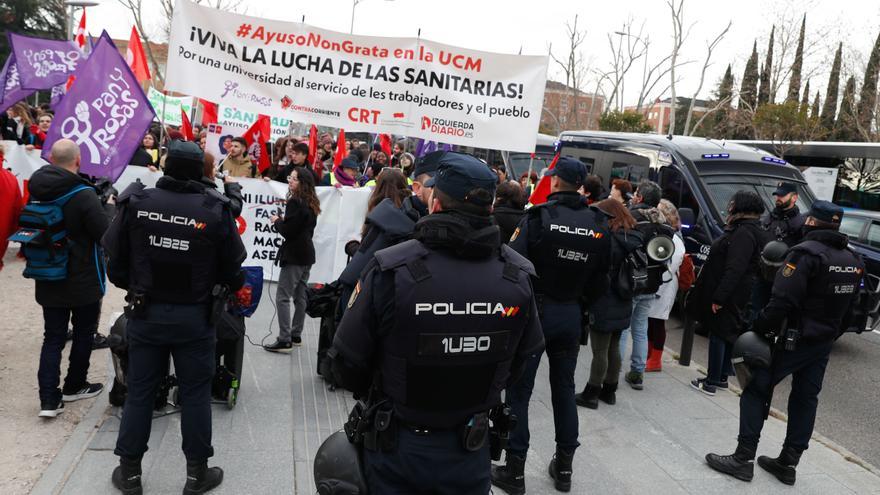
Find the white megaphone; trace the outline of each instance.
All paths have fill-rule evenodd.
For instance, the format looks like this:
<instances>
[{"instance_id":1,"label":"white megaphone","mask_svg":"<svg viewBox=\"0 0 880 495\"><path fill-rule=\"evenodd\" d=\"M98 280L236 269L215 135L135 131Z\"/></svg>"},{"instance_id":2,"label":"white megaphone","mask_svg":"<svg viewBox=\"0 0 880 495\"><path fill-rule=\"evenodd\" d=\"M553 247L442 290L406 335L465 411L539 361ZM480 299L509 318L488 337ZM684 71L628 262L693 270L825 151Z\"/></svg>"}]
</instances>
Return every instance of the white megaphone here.
<instances>
[{"instance_id":1,"label":"white megaphone","mask_svg":"<svg viewBox=\"0 0 880 495\"><path fill-rule=\"evenodd\" d=\"M659 235L649 241L646 247L646 251L649 258L657 262L665 262L671 258L675 250L675 246L672 239L669 236Z\"/></svg>"}]
</instances>

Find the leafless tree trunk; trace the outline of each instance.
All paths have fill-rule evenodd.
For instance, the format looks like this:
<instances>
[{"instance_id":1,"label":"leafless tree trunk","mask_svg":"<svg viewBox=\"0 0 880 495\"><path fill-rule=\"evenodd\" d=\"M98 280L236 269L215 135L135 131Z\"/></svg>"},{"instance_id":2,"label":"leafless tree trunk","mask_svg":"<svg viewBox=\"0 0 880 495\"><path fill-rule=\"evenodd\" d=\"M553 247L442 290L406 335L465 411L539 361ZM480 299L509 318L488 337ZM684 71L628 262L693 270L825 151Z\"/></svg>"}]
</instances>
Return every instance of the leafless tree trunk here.
<instances>
[{"instance_id":1,"label":"leafless tree trunk","mask_svg":"<svg viewBox=\"0 0 880 495\"><path fill-rule=\"evenodd\" d=\"M690 125L696 100L703 86L705 79L705 75L707 70L711 64L711 58L714 50L728 32L732 24L730 20L728 24L724 29L707 47L707 53L702 70L698 86L691 99L686 118L683 133L685 135L690 135Z\"/></svg>"},{"instance_id":2,"label":"leafless tree trunk","mask_svg":"<svg viewBox=\"0 0 880 495\"><path fill-rule=\"evenodd\" d=\"M625 77L636 61L647 54L647 46L643 40L644 22L637 35L632 33L632 19L629 19L623 26L621 31L607 34L609 46L613 59L612 68L608 72L612 77L610 95L606 101L605 111L611 109L612 105L616 105L618 109L622 111L624 107L624 83ZM615 44L614 36L620 37Z\"/></svg>"},{"instance_id":3,"label":"leafless tree trunk","mask_svg":"<svg viewBox=\"0 0 880 495\"><path fill-rule=\"evenodd\" d=\"M791 74L793 60L798 41L803 13L811 11L817 4L817 0L787 0L773 3L775 12L769 12L768 15L775 16L775 32L774 65L771 69L770 101L774 101L779 88L786 85ZM803 59L805 64L802 71L802 79L806 80L830 68L827 60L832 58L836 45L828 44L828 40L840 38L832 34L835 28L833 19L826 19L826 24L817 26L811 25L805 36ZM831 56L817 64L817 55L825 50L829 51ZM814 62L807 66L810 61Z\"/></svg>"},{"instance_id":4,"label":"leafless tree trunk","mask_svg":"<svg viewBox=\"0 0 880 495\"><path fill-rule=\"evenodd\" d=\"M550 57L559 67L565 75L566 85L571 91L571 107L568 113L569 119L573 114L575 127L580 128L580 116L578 110L579 97L582 91L583 80L588 70L581 54L580 47L585 40L586 36L586 31L579 31L577 25L578 17L576 14L572 23L566 22L566 29L569 42L568 51L568 55L563 59L557 58L550 50Z\"/></svg>"},{"instance_id":5,"label":"leafless tree trunk","mask_svg":"<svg viewBox=\"0 0 880 495\"><path fill-rule=\"evenodd\" d=\"M725 106L730 104L733 98L731 95L730 97L726 97L716 103L716 105L703 114L697 121L692 128L689 133L686 133L686 135L693 135L700 127L707 117L716 112Z\"/></svg>"},{"instance_id":6,"label":"leafless tree trunk","mask_svg":"<svg viewBox=\"0 0 880 495\"><path fill-rule=\"evenodd\" d=\"M677 101L675 84L676 82L675 70L679 52L690 29L685 32L683 28L683 10L684 0L667 0L667 4L670 8L673 27L673 47L671 56L670 77L671 104L670 117L670 122L668 130L668 135L673 135L675 131L675 125Z\"/></svg>"}]
</instances>

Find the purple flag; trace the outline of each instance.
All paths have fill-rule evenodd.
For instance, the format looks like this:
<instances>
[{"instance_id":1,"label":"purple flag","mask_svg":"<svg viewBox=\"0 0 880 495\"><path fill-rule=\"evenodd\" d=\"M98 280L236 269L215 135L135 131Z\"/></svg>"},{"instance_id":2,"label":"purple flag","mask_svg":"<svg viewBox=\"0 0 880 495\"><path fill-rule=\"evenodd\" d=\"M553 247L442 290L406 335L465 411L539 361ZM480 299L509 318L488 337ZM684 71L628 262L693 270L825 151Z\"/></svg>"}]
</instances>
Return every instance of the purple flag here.
<instances>
[{"instance_id":1,"label":"purple flag","mask_svg":"<svg viewBox=\"0 0 880 495\"><path fill-rule=\"evenodd\" d=\"M66 94L66 83L55 86L51 89L50 103L50 108L56 108L60 104L61 100Z\"/></svg>"},{"instance_id":2,"label":"purple flag","mask_svg":"<svg viewBox=\"0 0 880 495\"><path fill-rule=\"evenodd\" d=\"M18 68L20 80L20 86L25 89L38 90L49 89L59 84L65 83L69 75L75 71L79 62L85 58L74 42L69 40L53 40L30 37L9 33L9 40Z\"/></svg>"},{"instance_id":3,"label":"purple flag","mask_svg":"<svg viewBox=\"0 0 880 495\"><path fill-rule=\"evenodd\" d=\"M20 85L20 79L15 60L14 55L10 54L0 74L0 112L4 111L21 100L31 95L35 91L22 89Z\"/></svg>"},{"instance_id":4,"label":"purple flag","mask_svg":"<svg viewBox=\"0 0 880 495\"><path fill-rule=\"evenodd\" d=\"M115 181L126 167L155 116L154 112L135 77L108 35L104 32L95 46L91 55L75 73L76 80L61 101L56 111L55 118L46 138L42 153L43 158L48 160L50 148L55 141L62 138L72 139L80 148L82 155L80 172L97 177L107 177Z\"/></svg>"}]
</instances>

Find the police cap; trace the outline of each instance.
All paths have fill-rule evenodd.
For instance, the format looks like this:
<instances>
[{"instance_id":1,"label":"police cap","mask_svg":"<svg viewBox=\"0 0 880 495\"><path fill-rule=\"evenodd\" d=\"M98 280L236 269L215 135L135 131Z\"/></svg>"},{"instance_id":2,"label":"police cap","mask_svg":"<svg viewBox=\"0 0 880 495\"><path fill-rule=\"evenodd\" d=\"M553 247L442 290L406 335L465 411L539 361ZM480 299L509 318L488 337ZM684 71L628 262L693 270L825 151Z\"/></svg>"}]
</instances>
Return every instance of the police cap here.
<instances>
[{"instance_id":1,"label":"police cap","mask_svg":"<svg viewBox=\"0 0 880 495\"><path fill-rule=\"evenodd\" d=\"M471 155L455 152L445 152L439 160L436 174L425 183L426 187L435 187L453 198L480 206L489 206L494 198L498 177L487 165ZM471 194L475 189L481 189L490 194L483 198L478 198Z\"/></svg>"},{"instance_id":2,"label":"police cap","mask_svg":"<svg viewBox=\"0 0 880 495\"><path fill-rule=\"evenodd\" d=\"M568 157L560 157L557 162L554 168L544 172L548 176L556 176L568 183L574 185L582 185L586 179L586 170L583 164L578 160Z\"/></svg>"},{"instance_id":3,"label":"police cap","mask_svg":"<svg viewBox=\"0 0 880 495\"><path fill-rule=\"evenodd\" d=\"M810 209L809 216L821 221L828 223L837 224L841 222L844 213L842 208L828 201L822 200L818 200L813 203Z\"/></svg>"},{"instance_id":4,"label":"police cap","mask_svg":"<svg viewBox=\"0 0 880 495\"><path fill-rule=\"evenodd\" d=\"M413 178L417 178L421 175L426 174L432 177L436 174L440 159L448 152L445 150L439 150L426 154L417 161L413 174Z\"/></svg>"},{"instance_id":5,"label":"police cap","mask_svg":"<svg viewBox=\"0 0 880 495\"><path fill-rule=\"evenodd\" d=\"M178 140L173 140L169 142L168 149L165 161L165 173L174 178L180 180L198 180L203 176L204 166L204 153L196 143Z\"/></svg>"},{"instance_id":6,"label":"police cap","mask_svg":"<svg viewBox=\"0 0 880 495\"><path fill-rule=\"evenodd\" d=\"M777 188L773 193L774 196L783 196L787 195L791 193L797 193L797 187L794 183L788 182L779 182L777 185Z\"/></svg>"}]
</instances>

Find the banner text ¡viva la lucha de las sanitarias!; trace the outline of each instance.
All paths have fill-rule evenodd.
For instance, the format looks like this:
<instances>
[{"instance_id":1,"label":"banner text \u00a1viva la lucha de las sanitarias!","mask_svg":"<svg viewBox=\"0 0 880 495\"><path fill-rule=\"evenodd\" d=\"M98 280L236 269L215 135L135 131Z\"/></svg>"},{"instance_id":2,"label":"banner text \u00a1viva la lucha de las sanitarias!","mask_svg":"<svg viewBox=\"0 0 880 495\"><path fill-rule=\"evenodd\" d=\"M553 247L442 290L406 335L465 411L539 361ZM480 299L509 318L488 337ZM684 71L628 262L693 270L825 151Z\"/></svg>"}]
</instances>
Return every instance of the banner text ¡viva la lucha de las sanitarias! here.
<instances>
[{"instance_id":1,"label":"banner text \u00a1viva la lucha de las sanitarias!","mask_svg":"<svg viewBox=\"0 0 880 495\"><path fill-rule=\"evenodd\" d=\"M176 1L169 45L167 88L247 111L332 127L400 135L469 146L527 152L533 152L543 103L548 57L499 54L470 50L414 38L391 38L351 35L312 27L303 23L292 23L228 13L194 4L188 0Z\"/></svg>"}]
</instances>

